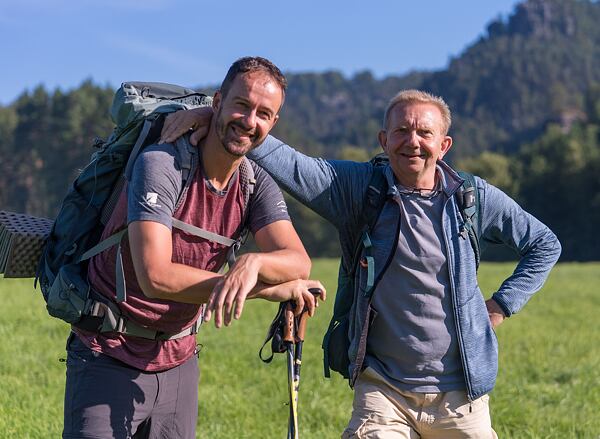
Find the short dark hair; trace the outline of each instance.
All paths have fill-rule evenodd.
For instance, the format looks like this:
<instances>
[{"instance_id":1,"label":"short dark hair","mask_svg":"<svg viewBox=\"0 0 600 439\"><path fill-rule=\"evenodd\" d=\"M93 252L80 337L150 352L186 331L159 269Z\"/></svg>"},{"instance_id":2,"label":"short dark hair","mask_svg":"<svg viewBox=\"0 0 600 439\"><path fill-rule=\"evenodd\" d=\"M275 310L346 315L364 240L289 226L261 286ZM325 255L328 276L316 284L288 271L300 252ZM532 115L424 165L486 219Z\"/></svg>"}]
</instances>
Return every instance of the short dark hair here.
<instances>
[{"instance_id":1,"label":"short dark hair","mask_svg":"<svg viewBox=\"0 0 600 439\"><path fill-rule=\"evenodd\" d=\"M256 72L263 72L270 76L277 83L281 89L283 98L287 87L287 80L279 68L266 58L258 57L242 57L234 62L229 69L221 85L220 90L221 95L225 97L230 89L231 85L237 76L241 74Z\"/></svg>"}]
</instances>

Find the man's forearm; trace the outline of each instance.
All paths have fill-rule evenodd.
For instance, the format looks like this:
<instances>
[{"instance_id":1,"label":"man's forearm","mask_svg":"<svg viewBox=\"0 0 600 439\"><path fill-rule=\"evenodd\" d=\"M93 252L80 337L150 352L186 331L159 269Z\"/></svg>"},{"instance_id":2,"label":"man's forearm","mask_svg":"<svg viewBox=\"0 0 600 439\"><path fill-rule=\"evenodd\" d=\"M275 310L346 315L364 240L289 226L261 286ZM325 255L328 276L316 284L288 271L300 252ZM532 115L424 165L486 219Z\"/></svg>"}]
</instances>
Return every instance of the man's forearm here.
<instances>
[{"instance_id":1,"label":"man's forearm","mask_svg":"<svg viewBox=\"0 0 600 439\"><path fill-rule=\"evenodd\" d=\"M185 265L173 263L168 273L161 277L155 276L152 286L146 286L144 293L149 297L178 302L196 304L202 304L207 303L210 295L219 281L223 279L223 275L193 268ZM266 281L259 281L252 288L248 298L260 298L276 301L278 296L272 295L279 290L275 286L285 282L302 278L306 279L309 275L302 277L292 277L292 274L286 273L277 277L277 268L272 273L266 272L272 276ZM285 274L289 274L290 279L284 279ZM264 261L269 262L270 258Z\"/></svg>"},{"instance_id":2,"label":"man's forearm","mask_svg":"<svg viewBox=\"0 0 600 439\"><path fill-rule=\"evenodd\" d=\"M161 269L154 269L142 276L138 275L138 279L143 292L147 296L151 298L169 300L186 303L199 304L206 303L212 291L216 285L223 277L223 275L177 263L172 263Z\"/></svg>"},{"instance_id":3,"label":"man's forearm","mask_svg":"<svg viewBox=\"0 0 600 439\"><path fill-rule=\"evenodd\" d=\"M257 258L260 267L258 271L258 279L267 284L277 284L298 279L307 279L310 273L311 265L310 260L306 254L302 254L294 250L285 249L269 252L252 254Z\"/></svg>"}]
</instances>

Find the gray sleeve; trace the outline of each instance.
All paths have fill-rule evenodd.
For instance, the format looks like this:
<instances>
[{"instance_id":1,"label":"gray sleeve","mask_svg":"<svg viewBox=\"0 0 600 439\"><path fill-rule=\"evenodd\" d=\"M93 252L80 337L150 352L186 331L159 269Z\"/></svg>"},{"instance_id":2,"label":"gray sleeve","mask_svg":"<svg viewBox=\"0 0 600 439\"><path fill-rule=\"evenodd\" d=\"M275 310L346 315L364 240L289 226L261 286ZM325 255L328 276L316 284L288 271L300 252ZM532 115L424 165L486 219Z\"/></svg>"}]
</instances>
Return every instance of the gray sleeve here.
<instances>
[{"instance_id":1,"label":"gray sleeve","mask_svg":"<svg viewBox=\"0 0 600 439\"><path fill-rule=\"evenodd\" d=\"M341 160L328 160L308 156L285 144L281 141L269 135L260 146L249 152L248 157L266 170L280 186L285 191L337 227L343 226L350 221L357 221L362 210L362 204L365 192L371 177L373 166L368 163L363 163Z\"/></svg>"},{"instance_id":2,"label":"gray sleeve","mask_svg":"<svg viewBox=\"0 0 600 439\"><path fill-rule=\"evenodd\" d=\"M149 146L141 152L135 162L131 178L128 184L128 223L135 221L154 221L165 225L170 228L172 227L172 218L177 200L182 188L182 175L177 152L174 146L170 144Z\"/></svg>"},{"instance_id":3,"label":"gray sleeve","mask_svg":"<svg viewBox=\"0 0 600 439\"><path fill-rule=\"evenodd\" d=\"M513 273L504 281L493 297L508 317L517 312L524 306L534 293L542 287L550 271L559 258L561 251L561 247L557 238L549 228L533 216L525 211L513 200L497 188L478 178L478 185L480 189L482 232L482 240L492 243L501 243L515 250L519 256L519 261Z\"/></svg>"},{"instance_id":4,"label":"gray sleeve","mask_svg":"<svg viewBox=\"0 0 600 439\"><path fill-rule=\"evenodd\" d=\"M276 221L283 220L290 221L288 210L281 191L270 176L260 167L254 166L256 182L251 202L248 220L249 228L252 234L256 233L260 229Z\"/></svg>"}]
</instances>

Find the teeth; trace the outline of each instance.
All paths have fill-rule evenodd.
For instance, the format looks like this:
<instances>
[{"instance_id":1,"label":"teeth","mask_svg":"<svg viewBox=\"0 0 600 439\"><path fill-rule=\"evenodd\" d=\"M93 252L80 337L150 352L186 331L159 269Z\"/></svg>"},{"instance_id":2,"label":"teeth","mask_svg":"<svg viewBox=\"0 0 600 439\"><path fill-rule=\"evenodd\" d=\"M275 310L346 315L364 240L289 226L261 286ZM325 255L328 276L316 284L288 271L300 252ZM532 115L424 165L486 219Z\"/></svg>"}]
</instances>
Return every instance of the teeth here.
<instances>
[{"instance_id":1,"label":"teeth","mask_svg":"<svg viewBox=\"0 0 600 439\"><path fill-rule=\"evenodd\" d=\"M231 125L233 130L238 136L243 137L249 137L253 134L243 130L235 125Z\"/></svg>"}]
</instances>

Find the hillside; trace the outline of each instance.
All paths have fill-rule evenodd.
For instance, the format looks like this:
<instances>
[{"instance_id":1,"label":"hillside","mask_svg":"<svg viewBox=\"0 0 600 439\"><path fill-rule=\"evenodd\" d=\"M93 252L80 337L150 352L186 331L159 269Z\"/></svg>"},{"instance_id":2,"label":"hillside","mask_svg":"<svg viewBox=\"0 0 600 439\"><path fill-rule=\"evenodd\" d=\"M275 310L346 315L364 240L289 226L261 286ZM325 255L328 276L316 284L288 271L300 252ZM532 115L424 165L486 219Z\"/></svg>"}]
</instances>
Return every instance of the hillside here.
<instances>
[{"instance_id":1,"label":"hillside","mask_svg":"<svg viewBox=\"0 0 600 439\"><path fill-rule=\"evenodd\" d=\"M600 240L593 227L600 219L600 80L600 3L588 0L527 0L517 6L509 18L493 20L479 38L451 61L446 69L433 72L418 72L378 79L366 71L349 78L337 72L290 74L286 103L275 134L308 153L326 157L365 160L378 150L376 138L387 101L402 88L421 88L443 96L453 110L454 122L451 132L455 141L449 160L463 168L479 174L506 191L557 232L564 246L563 258L579 260L600 259ZM0 208L49 217L55 215L63 195L80 168L87 163L93 150L90 146L94 137L108 137L112 126L107 112L114 90L86 80L75 91L47 90L41 86L30 92L24 92L14 103L0 108ZM337 255L337 245L334 231L305 209L292 202L289 208L312 256Z\"/></svg>"},{"instance_id":2,"label":"hillside","mask_svg":"<svg viewBox=\"0 0 600 439\"><path fill-rule=\"evenodd\" d=\"M452 152L452 158L468 157L483 150L515 153L521 144L536 138L550 121L568 123L582 116L583 97L590 86L600 79L600 3L572 0L530 0L518 5L506 20L498 19L490 23L482 36L451 61L447 69L435 72L417 72L404 76L376 80L368 71L347 79L335 72L320 74L289 75L290 89L278 133L295 142L303 140L305 144L328 157L339 157L344 146L356 146L368 149L376 148L376 136L387 101L400 89L413 87L427 90L444 97L453 111L454 121L452 132L456 146Z\"/></svg>"}]
</instances>

